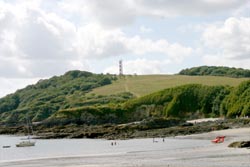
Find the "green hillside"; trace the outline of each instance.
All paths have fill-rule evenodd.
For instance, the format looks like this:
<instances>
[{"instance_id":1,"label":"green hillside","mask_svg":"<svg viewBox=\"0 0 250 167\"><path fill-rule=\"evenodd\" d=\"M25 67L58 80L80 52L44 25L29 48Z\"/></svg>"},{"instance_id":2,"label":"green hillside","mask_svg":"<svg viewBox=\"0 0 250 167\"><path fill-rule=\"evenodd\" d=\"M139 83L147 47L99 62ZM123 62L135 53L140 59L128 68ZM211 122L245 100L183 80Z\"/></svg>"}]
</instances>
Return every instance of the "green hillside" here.
<instances>
[{"instance_id":1,"label":"green hillside","mask_svg":"<svg viewBox=\"0 0 250 167\"><path fill-rule=\"evenodd\" d=\"M84 124L123 123L158 117L176 117L187 118L193 115L197 117L224 116L232 117L237 116L249 115L249 95L248 84L247 78L237 78L206 76L161 75L126 76L120 77L113 75L94 74L89 72L79 71L70 71L61 76L55 76L49 79L41 80L36 84L28 86L0 99L0 124L18 124L26 121L27 117L34 122L46 121L51 124L62 124L73 123Z\"/></svg>"},{"instance_id":2,"label":"green hillside","mask_svg":"<svg viewBox=\"0 0 250 167\"><path fill-rule=\"evenodd\" d=\"M114 105L110 105L93 107L84 107L61 110L54 115L51 120L54 123L66 124L70 123L89 124L118 123L122 123L152 119L165 118L192 119L210 117L227 117L232 118L244 116L250 116L250 102L249 104L250 96L250 81L244 81L238 87L222 86L209 86L198 84L191 84L165 89L139 98L131 99L124 103Z\"/></svg>"},{"instance_id":3,"label":"green hillside","mask_svg":"<svg viewBox=\"0 0 250 167\"><path fill-rule=\"evenodd\" d=\"M235 86L239 85L242 81L248 80L248 78L236 78L213 76L195 76L175 75L139 75L135 76L126 76L115 81L112 84L101 87L96 88L92 90L89 94L93 93L99 95L107 95L119 93L124 92L130 92L134 94L134 95L138 97L146 95L163 89L179 86L187 84L201 84L210 86L219 85L224 85Z\"/></svg>"},{"instance_id":4,"label":"green hillside","mask_svg":"<svg viewBox=\"0 0 250 167\"><path fill-rule=\"evenodd\" d=\"M0 122L12 123L25 121L27 116L33 120L31 121L41 121L47 118L57 111L64 109L90 105L97 104L113 103L122 102L131 96L130 94L114 95L108 96L104 98L101 96L87 95L85 94L94 88L110 84L117 78L111 75L94 74L89 72L79 71L70 71L61 76L57 76L44 80L40 80L36 85L30 85L23 89L21 89L12 94L0 99ZM115 97L119 95L119 98Z\"/></svg>"}]
</instances>

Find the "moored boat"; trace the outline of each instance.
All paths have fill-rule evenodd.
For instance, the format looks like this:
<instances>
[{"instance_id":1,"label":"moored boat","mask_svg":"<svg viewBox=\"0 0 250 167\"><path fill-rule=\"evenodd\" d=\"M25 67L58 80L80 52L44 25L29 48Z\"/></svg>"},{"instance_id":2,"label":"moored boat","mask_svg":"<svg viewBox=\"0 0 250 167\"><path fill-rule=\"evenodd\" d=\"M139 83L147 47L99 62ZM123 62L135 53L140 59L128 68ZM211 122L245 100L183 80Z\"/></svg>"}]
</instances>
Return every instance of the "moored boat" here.
<instances>
[{"instance_id":1,"label":"moored boat","mask_svg":"<svg viewBox=\"0 0 250 167\"><path fill-rule=\"evenodd\" d=\"M2 146L2 148L10 148L12 146L8 145L4 145L6 146Z\"/></svg>"},{"instance_id":2,"label":"moored boat","mask_svg":"<svg viewBox=\"0 0 250 167\"><path fill-rule=\"evenodd\" d=\"M29 138L25 139L27 141L21 141L20 143L16 144L16 147L28 147L35 146L35 141L31 141L30 132L31 131L32 136L33 134L33 130L31 124L28 120L27 118L27 123L28 137Z\"/></svg>"},{"instance_id":3,"label":"moored boat","mask_svg":"<svg viewBox=\"0 0 250 167\"><path fill-rule=\"evenodd\" d=\"M29 140L27 141L23 141L17 144L16 143L16 147L26 147L35 146L35 142L33 142Z\"/></svg>"}]
</instances>

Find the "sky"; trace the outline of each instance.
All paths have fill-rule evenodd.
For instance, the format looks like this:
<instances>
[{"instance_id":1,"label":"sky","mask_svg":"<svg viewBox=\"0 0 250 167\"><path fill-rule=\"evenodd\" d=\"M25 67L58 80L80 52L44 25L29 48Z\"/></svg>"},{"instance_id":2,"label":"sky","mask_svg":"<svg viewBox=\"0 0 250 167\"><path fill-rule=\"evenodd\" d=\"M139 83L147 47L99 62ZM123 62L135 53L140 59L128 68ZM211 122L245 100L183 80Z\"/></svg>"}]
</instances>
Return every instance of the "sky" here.
<instances>
[{"instance_id":1,"label":"sky","mask_svg":"<svg viewBox=\"0 0 250 167\"><path fill-rule=\"evenodd\" d=\"M181 69L204 65L237 67L249 69L250 59L250 0L0 0L0 98L28 85L36 83L39 79L51 77L57 75L61 75L70 70L82 70L97 73L107 73L118 74L118 61L123 59L123 70L125 74L177 74Z\"/></svg>"}]
</instances>

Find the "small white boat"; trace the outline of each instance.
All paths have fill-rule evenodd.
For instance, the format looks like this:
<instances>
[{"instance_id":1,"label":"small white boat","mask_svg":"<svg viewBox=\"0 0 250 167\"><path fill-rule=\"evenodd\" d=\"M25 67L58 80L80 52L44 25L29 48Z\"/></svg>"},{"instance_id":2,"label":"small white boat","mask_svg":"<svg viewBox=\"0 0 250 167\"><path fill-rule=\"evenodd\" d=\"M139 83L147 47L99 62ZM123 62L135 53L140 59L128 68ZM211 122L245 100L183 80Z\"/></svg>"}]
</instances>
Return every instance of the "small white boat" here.
<instances>
[{"instance_id":1,"label":"small white boat","mask_svg":"<svg viewBox=\"0 0 250 167\"><path fill-rule=\"evenodd\" d=\"M35 146L35 142L33 142L29 140L27 141L23 141L17 144L16 143L16 147L26 147Z\"/></svg>"},{"instance_id":2,"label":"small white boat","mask_svg":"<svg viewBox=\"0 0 250 167\"><path fill-rule=\"evenodd\" d=\"M31 124L28 120L27 118L27 123L28 137L27 139L23 139L26 141L21 141L20 143L16 144L16 147L28 147L35 146L35 141L31 141L30 133L30 129L33 135L33 130Z\"/></svg>"}]
</instances>

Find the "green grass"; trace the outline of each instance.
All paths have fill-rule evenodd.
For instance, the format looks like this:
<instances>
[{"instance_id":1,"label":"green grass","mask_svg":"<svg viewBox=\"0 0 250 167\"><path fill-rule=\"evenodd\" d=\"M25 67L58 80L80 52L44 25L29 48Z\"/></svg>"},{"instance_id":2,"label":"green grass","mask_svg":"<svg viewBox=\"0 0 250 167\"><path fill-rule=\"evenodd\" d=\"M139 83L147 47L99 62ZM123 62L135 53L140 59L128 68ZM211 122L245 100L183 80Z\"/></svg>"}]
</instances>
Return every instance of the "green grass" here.
<instances>
[{"instance_id":1,"label":"green grass","mask_svg":"<svg viewBox=\"0 0 250 167\"><path fill-rule=\"evenodd\" d=\"M121 78L116 81L112 84L97 88L90 92L89 93L89 94L106 95L115 94L123 92L130 92L134 94L135 96L139 97L145 95L164 89L182 85L189 84L201 84L210 86L215 85L221 85L238 86L242 81L249 80L249 78L231 78L227 77L211 76L195 76L175 75L140 75L136 76L126 76L123 78Z\"/></svg>"}]
</instances>

